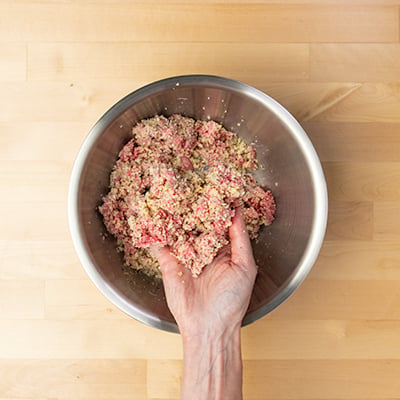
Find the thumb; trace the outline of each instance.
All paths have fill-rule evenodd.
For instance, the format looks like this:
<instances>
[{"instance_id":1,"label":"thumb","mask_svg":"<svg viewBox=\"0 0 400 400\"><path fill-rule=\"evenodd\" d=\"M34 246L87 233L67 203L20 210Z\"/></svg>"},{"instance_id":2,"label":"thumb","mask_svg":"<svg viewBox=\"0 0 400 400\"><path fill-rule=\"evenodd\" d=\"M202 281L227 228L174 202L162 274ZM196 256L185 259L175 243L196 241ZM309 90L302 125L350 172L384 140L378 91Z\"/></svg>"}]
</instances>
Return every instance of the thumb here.
<instances>
[{"instance_id":1,"label":"thumb","mask_svg":"<svg viewBox=\"0 0 400 400\"><path fill-rule=\"evenodd\" d=\"M241 210L238 207L232 220L232 225L230 226L229 233L231 243L231 247L232 261L236 264L247 269L251 267L256 266L251 245L250 240Z\"/></svg>"},{"instance_id":2,"label":"thumb","mask_svg":"<svg viewBox=\"0 0 400 400\"><path fill-rule=\"evenodd\" d=\"M156 257L159 263L161 271L163 276L170 275L179 271L180 267L178 260L171 253L168 246L161 247L157 246L152 246L150 249L151 253Z\"/></svg>"}]
</instances>

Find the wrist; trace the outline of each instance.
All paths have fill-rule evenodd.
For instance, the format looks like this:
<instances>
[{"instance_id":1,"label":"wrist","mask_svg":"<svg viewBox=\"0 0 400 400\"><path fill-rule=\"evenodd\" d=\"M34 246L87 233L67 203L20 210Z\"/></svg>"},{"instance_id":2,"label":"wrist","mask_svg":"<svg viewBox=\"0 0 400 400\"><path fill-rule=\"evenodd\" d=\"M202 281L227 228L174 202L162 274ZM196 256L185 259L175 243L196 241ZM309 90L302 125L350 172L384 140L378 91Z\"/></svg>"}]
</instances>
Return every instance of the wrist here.
<instances>
[{"instance_id":1,"label":"wrist","mask_svg":"<svg viewBox=\"0 0 400 400\"><path fill-rule=\"evenodd\" d=\"M222 316L218 313L207 312L203 314L197 313L195 318L189 317L182 318L177 321L180 333L182 337L183 341L188 340L194 337L199 339L199 336L220 337L225 336L229 336L235 332L240 332L242 320L239 316L230 315L229 318L223 315Z\"/></svg>"},{"instance_id":2,"label":"wrist","mask_svg":"<svg viewBox=\"0 0 400 400\"><path fill-rule=\"evenodd\" d=\"M234 338L239 337L240 338L241 323L237 323L228 325L222 324L204 324L196 322L198 323L193 323L186 326L179 326L180 333L182 338L183 346L196 344L197 343L207 343L216 342L216 338L220 341L226 341L229 339L233 340Z\"/></svg>"},{"instance_id":3,"label":"wrist","mask_svg":"<svg viewBox=\"0 0 400 400\"><path fill-rule=\"evenodd\" d=\"M240 341L240 324L227 327L223 330L206 327L200 330L187 332L182 333L184 361L183 372L182 399L225 399L234 400L242 398L242 363ZM185 384L190 382L190 386L186 387Z\"/></svg>"},{"instance_id":4,"label":"wrist","mask_svg":"<svg viewBox=\"0 0 400 400\"><path fill-rule=\"evenodd\" d=\"M181 332L183 347L184 352L191 352L198 351L199 348L217 352L221 352L225 349L236 350L234 349L240 350L240 332L241 328L240 324L227 327L219 327L201 326L197 325L196 328L187 329Z\"/></svg>"}]
</instances>

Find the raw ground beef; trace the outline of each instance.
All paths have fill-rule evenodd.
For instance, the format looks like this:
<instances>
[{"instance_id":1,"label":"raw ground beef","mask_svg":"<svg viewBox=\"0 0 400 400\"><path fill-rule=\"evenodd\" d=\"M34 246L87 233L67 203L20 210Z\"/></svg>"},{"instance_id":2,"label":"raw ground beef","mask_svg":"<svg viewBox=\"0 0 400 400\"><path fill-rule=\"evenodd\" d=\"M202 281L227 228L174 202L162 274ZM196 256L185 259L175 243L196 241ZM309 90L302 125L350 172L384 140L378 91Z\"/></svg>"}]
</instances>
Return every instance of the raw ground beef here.
<instances>
[{"instance_id":1,"label":"raw ground beef","mask_svg":"<svg viewBox=\"0 0 400 400\"><path fill-rule=\"evenodd\" d=\"M169 117L159 116L140 121L132 130L133 137L122 149L110 176L110 190L99 209L108 231L117 238L118 250L124 253L124 259L127 266L141 270L150 275L161 276L157 260L148 249L153 245L168 245L173 253L195 276L199 275L203 267L211 262L221 247L229 243L228 232L236 207L243 206L243 215L251 238L255 239L261 225L269 225L274 219L275 205L273 195L259 186L249 171L257 169L254 149L243 142L235 133L228 131L215 121L199 121L176 114Z\"/></svg>"}]
</instances>

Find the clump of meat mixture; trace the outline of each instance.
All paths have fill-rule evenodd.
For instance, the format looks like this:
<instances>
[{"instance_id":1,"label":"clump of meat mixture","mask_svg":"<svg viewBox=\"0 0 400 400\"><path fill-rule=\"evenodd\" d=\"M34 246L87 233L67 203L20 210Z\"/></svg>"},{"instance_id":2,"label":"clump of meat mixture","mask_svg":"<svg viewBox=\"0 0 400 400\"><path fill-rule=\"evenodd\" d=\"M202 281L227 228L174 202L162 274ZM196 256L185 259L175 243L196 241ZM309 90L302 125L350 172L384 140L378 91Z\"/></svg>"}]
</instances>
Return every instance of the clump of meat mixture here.
<instances>
[{"instance_id":1,"label":"clump of meat mixture","mask_svg":"<svg viewBox=\"0 0 400 400\"><path fill-rule=\"evenodd\" d=\"M117 238L118 250L123 252L126 265L152 275L161 276L158 261L149 250L152 245L168 245L173 253L196 277L200 274L203 267L210 263L221 248L229 243L228 232L236 207L243 206L243 215L251 238L255 238L261 225L270 225L274 218L275 206L273 195L259 186L249 171L257 169L254 149L243 142L236 134L225 129L215 121L199 121L176 114L169 117L159 116L140 121L132 130L133 137L122 149L110 177L110 190L99 209L108 231Z\"/></svg>"}]
</instances>

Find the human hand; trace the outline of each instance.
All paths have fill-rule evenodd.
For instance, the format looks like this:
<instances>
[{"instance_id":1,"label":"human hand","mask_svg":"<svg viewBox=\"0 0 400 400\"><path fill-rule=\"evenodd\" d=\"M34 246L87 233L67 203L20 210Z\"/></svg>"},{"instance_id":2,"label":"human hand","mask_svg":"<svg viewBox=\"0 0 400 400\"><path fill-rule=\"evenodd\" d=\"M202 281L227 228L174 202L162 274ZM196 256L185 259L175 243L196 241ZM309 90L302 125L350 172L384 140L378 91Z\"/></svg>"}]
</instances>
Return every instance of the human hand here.
<instances>
[{"instance_id":1,"label":"human hand","mask_svg":"<svg viewBox=\"0 0 400 400\"><path fill-rule=\"evenodd\" d=\"M230 244L221 250L212 263L205 267L199 277L193 278L191 272L177 261L167 248L156 248L152 249L158 259L161 268L168 305L174 317L183 336L195 336L200 332L210 329L214 332L222 333L229 328L240 327L243 318L247 310L257 273L257 269L254 259L250 242L241 211L237 210L232 220L232 224L229 230Z\"/></svg>"}]
</instances>

